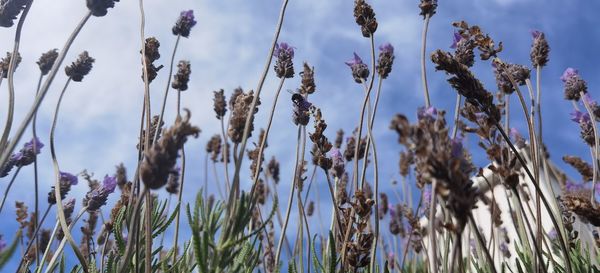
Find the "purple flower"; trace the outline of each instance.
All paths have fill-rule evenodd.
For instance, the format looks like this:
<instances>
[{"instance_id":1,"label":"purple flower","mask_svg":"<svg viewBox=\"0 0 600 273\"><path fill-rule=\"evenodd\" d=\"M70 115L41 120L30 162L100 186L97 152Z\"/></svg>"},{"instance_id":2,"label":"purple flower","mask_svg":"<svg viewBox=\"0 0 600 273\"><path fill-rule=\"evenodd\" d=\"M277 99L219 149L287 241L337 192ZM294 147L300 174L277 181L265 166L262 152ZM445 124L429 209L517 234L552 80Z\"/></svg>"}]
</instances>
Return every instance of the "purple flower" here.
<instances>
[{"instance_id":1,"label":"purple flower","mask_svg":"<svg viewBox=\"0 0 600 273\"><path fill-rule=\"evenodd\" d=\"M282 55L280 54L285 54L291 58L295 57L294 56L294 47L290 46L289 44L285 42L282 42L278 44L277 43L275 44L274 55L274 56L278 58Z\"/></svg>"},{"instance_id":2,"label":"purple flower","mask_svg":"<svg viewBox=\"0 0 600 273\"><path fill-rule=\"evenodd\" d=\"M65 219L66 217L67 219L71 217L74 211L75 203L76 202L75 198L72 198L66 201L63 201L63 211L65 215Z\"/></svg>"},{"instance_id":3,"label":"purple flower","mask_svg":"<svg viewBox=\"0 0 600 273\"><path fill-rule=\"evenodd\" d=\"M96 211L100 209L104 205L105 205L109 194L114 192L117 184L117 181L115 177L106 175L104 178L102 185L91 191L87 193L83 203L87 206L87 211Z\"/></svg>"},{"instance_id":4,"label":"purple flower","mask_svg":"<svg viewBox=\"0 0 600 273\"><path fill-rule=\"evenodd\" d=\"M561 81L566 82L570 78L579 76L578 74L578 70L573 68L569 67L563 73L561 77L560 76Z\"/></svg>"},{"instance_id":5,"label":"purple flower","mask_svg":"<svg viewBox=\"0 0 600 273\"><path fill-rule=\"evenodd\" d=\"M502 242L499 247L500 252L502 253L504 257L509 258L511 257L510 250L509 252L508 245L506 243Z\"/></svg>"},{"instance_id":6,"label":"purple flower","mask_svg":"<svg viewBox=\"0 0 600 273\"><path fill-rule=\"evenodd\" d=\"M4 240L2 235L0 235L0 253L6 248L7 244L5 240Z\"/></svg>"},{"instance_id":7,"label":"purple flower","mask_svg":"<svg viewBox=\"0 0 600 273\"><path fill-rule=\"evenodd\" d=\"M393 55L394 51L394 47L389 43L385 43L381 45L380 44L379 48L382 53L391 54Z\"/></svg>"},{"instance_id":8,"label":"purple flower","mask_svg":"<svg viewBox=\"0 0 600 273\"><path fill-rule=\"evenodd\" d=\"M358 56L356 52L353 53L354 58L344 63L347 65L351 68L353 78L354 78L355 82L360 84L361 83L365 82L370 73L370 72L367 65L363 63L362 59Z\"/></svg>"},{"instance_id":9,"label":"purple flower","mask_svg":"<svg viewBox=\"0 0 600 273\"><path fill-rule=\"evenodd\" d=\"M282 78L292 78L294 75L293 59L294 55L294 49L295 48L284 42L279 43L275 45L274 51L274 55L276 59L276 62L274 67L277 77Z\"/></svg>"},{"instance_id":10,"label":"purple flower","mask_svg":"<svg viewBox=\"0 0 600 273\"><path fill-rule=\"evenodd\" d=\"M571 120L575 122L580 124L590 122L590 117L588 113L583 113L577 110L576 110L570 114L571 116Z\"/></svg>"},{"instance_id":11,"label":"purple flower","mask_svg":"<svg viewBox=\"0 0 600 273\"><path fill-rule=\"evenodd\" d=\"M435 120L437 117L437 109L434 107L432 106L428 108L423 107L419 107L418 110L417 115L419 120L421 120L425 119L431 121Z\"/></svg>"},{"instance_id":12,"label":"purple flower","mask_svg":"<svg viewBox=\"0 0 600 273\"><path fill-rule=\"evenodd\" d=\"M429 203L431 199L431 195L432 193L431 188L430 186L426 186L423 191L423 198L425 202L425 204L429 204Z\"/></svg>"},{"instance_id":13,"label":"purple flower","mask_svg":"<svg viewBox=\"0 0 600 273\"><path fill-rule=\"evenodd\" d=\"M451 156L455 158L462 157L463 153L463 146L462 139L461 137L457 137L451 140Z\"/></svg>"},{"instance_id":14,"label":"purple flower","mask_svg":"<svg viewBox=\"0 0 600 273\"><path fill-rule=\"evenodd\" d=\"M455 31L453 35L453 42L450 46L451 49L456 49L457 47L458 42L463 39L462 35L460 35L460 33L456 31ZM494 65L494 63L491 64Z\"/></svg>"},{"instance_id":15,"label":"purple flower","mask_svg":"<svg viewBox=\"0 0 600 273\"><path fill-rule=\"evenodd\" d=\"M352 68L352 67L357 65L364 64L362 60L356 52L354 52L353 55L354 56L353 59L352 59L347 62L345 62L345 64Z\"/></svg>"},{"instance_id":16,"label":"purple flower","mask_svg":"<svg viewBox=\"0 0 600 273\"><path fill-rule=\"evenodd\" d=\"M572 182L574 181L567 180L565 184L565 191L570 192L581 190L582 190L585 188L584 185L578 183Z\"/></svg>"},{"instance_id":17,"label":"purple flower","mask_svg":"<svg viewBox=\"0 0 600 273\"><path fill-rule=\"evenodd\" d=\"M338 177L342 176L345 170L344 158L343 157L341 151L337 148L332 148L329 153L330 158L331 156L332 162L332 170L334 174L334 176Z\"/></svg>"},{"instance_id":18,"label":"purple flower","mask_svg":"<svg viewBox=\"0 0 600 273\"><path fill-rule=\"evenodd\" d=\"M71 186L76 185L78 184L78 180L77 176L74 175L66 172L60 172L60 180L65 182L69 182L69 183Z\"/></svg>"},{"instance_id":19,"label":"purple flower","mask_svg":"<svg viewBox=\"0 0 600 273\"><path fill-rule=\"evenodd\" d=\"M538 30L531 30L531 32L530 32L533 38L536 39L542 35L542 32Z\"/></svg>"},{"instance_id":20,"label":"purple flower","mask_svg":"<svg viewBox=\"0 0 600 273\"><path fill-rule=\"evenodd\" d=\"M187 38L189 35L192 27L196 25L197 22L196 22L194 17L193 10L186 10L188 11L183 11L181 12L179 17L175 24L175 25L172 29L172 33L175 35L179 35Z\"/></svg>"},{"instance_id":21,"label":"purple flower","mask_svg":"<svg viewBox=\"0 0 600 273\"><path fill-rule=\"evenodd\" d=\"M11 158L15 163L15 166L20 166L18 167L29 165L34 162L36 155L40 154L41 150L44 146L37 137L30 141L25 143L22 149L18 152L12 155Z\"/></svg>"}]
</instances>

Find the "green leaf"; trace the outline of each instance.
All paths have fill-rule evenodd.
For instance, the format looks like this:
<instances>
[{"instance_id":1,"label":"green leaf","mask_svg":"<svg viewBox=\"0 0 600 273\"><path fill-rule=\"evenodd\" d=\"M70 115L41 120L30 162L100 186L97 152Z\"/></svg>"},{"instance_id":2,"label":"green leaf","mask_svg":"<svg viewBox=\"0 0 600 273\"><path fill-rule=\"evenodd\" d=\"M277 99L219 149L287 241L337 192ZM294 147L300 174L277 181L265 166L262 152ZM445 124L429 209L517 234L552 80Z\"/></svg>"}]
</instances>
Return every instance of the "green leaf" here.
<instances>
[{"instance_id":1,"label":"green leaf","mask_svg":"<svg viewBox=\"0 0 600 273\"><path fill-rule=\"evenodd\" d=\"M177 204L177 205L173 212L167 221L158 229L153 232L152 238L155 238L162 233L169 227L176 217L177 213L178 213L180 208L180 204Z\"/></svg>"},{"instance_id":2,"label":"green leaf","mask_svg":"<svg viewBox=\"0 0 600 273\"><path fill-rule=\"evenodd\" d=\"M335 243L335 239L333 235L332 231L329 231L329 247L330 251L329 260L329 273L335 273L336 264L337 256Z\"/></svg>"}]
</instances>

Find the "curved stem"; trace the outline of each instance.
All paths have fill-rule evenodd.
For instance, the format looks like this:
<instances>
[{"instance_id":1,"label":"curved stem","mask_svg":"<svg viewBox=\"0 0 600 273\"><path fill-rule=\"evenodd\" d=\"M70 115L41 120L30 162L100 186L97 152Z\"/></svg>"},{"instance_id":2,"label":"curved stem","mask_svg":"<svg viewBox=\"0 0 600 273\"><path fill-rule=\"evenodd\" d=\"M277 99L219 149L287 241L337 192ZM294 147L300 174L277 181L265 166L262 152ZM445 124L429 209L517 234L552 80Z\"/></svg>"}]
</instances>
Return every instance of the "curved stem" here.
<instances>
[{"instance_id":1,"label":"curved stem","mask_svg":"<svg viewBox=\"0 0 600 273\"><path fill-rule=\"evenodd\" d=\"M19 166L13 175L6 189L2 200L0 204L0 213L1 213L6 200L9 192L18 174L22 167L20 166Z\"/></svg>"},{"instance_id":2,"label":"curved stem","mask_svg":"<svg viewBox=\"0 0 600 273\"><path fill-rule=\"evenodd\" d=\"M430 19L430 14L426 14L424 20L423 28L422 32L421 61L421 76L423 88L425 99L425 105L427 109L431 106L427 80L426 71L426 64L425 60L427 36L428 26Z\"/></svg>"},{"instance_id":3,"label":"curved stem","mask_svg":"<svg viewBox=\"0 0 600 273\"><path fill-rule=\"evenodd\" d=\"M86 259L77 246L72 237L64 212L60 183L60 169L57 158L54 138L55 140L55 132L61 103L68 86L71 81L70 77L66 82L60 94L55 110L50 133L50 147L55 179L54 191L57 209L57 214L61 228L63 231L66 241L68 241L73 249L83 268L84 272L88 272Z\"/></svg>"},{"instance_id":4,"label":"curved stem","mask_svg":"<svg viewBox=\"0 0 600 273\"><path fill-rule=\"evenodd\" d=\"M25 20L33 2L33 0L29 1L28 0L26 5L22 12L16 28L13 51L10 59L8 73L8 89L9 93L8 108L8 113L6 122L4 130L2 135L0 139L0 148L4 148L8 139L12 125L14 112L14 72L16 65L16 61L19 50L21 34L24 23ZM3 160L0 166L3 166Z\"/></svg>"},{"instance_id":5,"label":"curved stem","mask_svg":"<svg viewBox=\"0 0 600 273\"><path fill-rule=\"evenodd\" d=\"M28 126L46 94L64 59L68 51L74 40L90 17L91 17L91 11L88 11L82 19L68 39L56 60L47 78L35 99L34 103L20 125L12 139L9 141L0 158L0 166L4 166L23 134L25 130Z\"/></svg>"},{"instance_id":6,"label":"curved stem","mask_svg":"<svg viewBox=\"0 0 600 273\"><path fill-rule=\"evenodd\" d=\"M266 62L254 96L247 115L240 149L238 159L235 163L235 168L231 191L228 202L228 214L230 218L234 216L232 215L233 209L233 204L236 200L236 198L239 194L239 184L241 163L243 160L243 155L248 138L253 113L254 114L257 104L258 99L260 96L264 82L269 71L270 65L273 57L273 53L279 36L285 15L286 8L289 0L283 0L274 36Z\"/></svg>"},{"instance_id":7,"label":"curved stem","mask_svg":"<svg viewBox=\"0 0 600 273\"><path fill-rule=\"evenodd\" d=\"M181 36L182 35L178 35L176 39L175 45L172 53L170 61L169 72L167 76L167 83L164 94L160 115L159 113L158 125L156 128L152 143L155 143L158 137L161 122L162 122L168 96L168 92L170 87L171 79L173 71L174 62L178 46Z\"/></svg>"},{"instance_id":8,"label":"curved stem","mask_svg":"<svg viewBox=\"0 0 600 273\"><path fill-rule=\"evenodd\" d=\"M277 267L279 264L280 256L287 228L289 221L291 210L293 203L293 199L296 186L295 183L297 175L298 169L299 159L299 155L301 132L301 128L302 127L298 126L297 140L296 151L296 157L294 165L294 172L292 180L292 183L289 196L288 205L286 211L286 215L284 221L283 227L281 232L276 251L275 261L274 263Z\"/></svg>"},{"instance_id":9,"label":"curved stem","mask_svg":"<svg viewBox=\"0 0 600 273\"><path fill-rule=\"evenodd\" d=\"M599 149L599 144L597 122L596 117L588 101L584 97L585 94L582 92L580 92L580 96L582 97L581 101L582 101L590 117L590 122L591 122L594 134L594 144L592 149L593 171L592 190L591 199L591 203L594 208L596 208L596 200L595 198L597 177L598 171L598 158L600 150Z\"/></svg>"},{"instance_id":10,"label":"curved stem","mask_svg":"<svg viewBox=\"0 0 600 273\"><path fill-rule=\"evenodd\" d=\"M54 272L54 268L57 261L59 257L62 257L62 253L67 241L68 241L67 232L64 232L65 237L62 239L57 249L53 254L52 258L49 263L47 267L45 272L48 273ZM83 207L69 226L67 230L68 230L70 234L70 231L80 218L86 211L87 207ZM84 272L88 272L86 264L82 264L82 265ZM72 245L73 249L76 253L79 251L77 247ZM47 250L48 250L51 245L51 242L49 242ZM59 204L58 201L57 204Z\"/></svg>"}]
</instances>

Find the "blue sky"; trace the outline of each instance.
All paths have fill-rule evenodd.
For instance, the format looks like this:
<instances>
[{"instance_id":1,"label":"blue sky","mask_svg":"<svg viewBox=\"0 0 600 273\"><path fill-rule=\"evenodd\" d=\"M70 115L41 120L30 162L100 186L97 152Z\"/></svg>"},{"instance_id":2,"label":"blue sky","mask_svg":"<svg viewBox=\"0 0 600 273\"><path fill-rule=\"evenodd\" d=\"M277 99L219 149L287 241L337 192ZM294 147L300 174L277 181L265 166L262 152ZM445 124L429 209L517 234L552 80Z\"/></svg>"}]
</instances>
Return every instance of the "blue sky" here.
<instances>
[{"instance_id":1,"label":"blue sky","mask_svg":"<svg viewBox=\"0 0 600 273\"><path fill-rule=\"evenodd\" d=\"M72 47L64 64L72 62L81 51L86 50L96 59L93 70L81 83L72 83L63 102L57 132L58 158L63 171L76 172L86 169L100 177L114 172L114 166L123 161L132 175L135 164L137 135L143 88L140 61L139 9L137 1L121 1L104 17L91 19ZM589 151L579 138L579 127L568 119L572 104L564 100L560 76L566 67L576 67L587 82L591 96L599 100L600 69L595 66L600 34L596 10L600 10L600 2L577 0L570 1L548 0L459 0L440 1L437 13L431 20L427 53L439 48L449 50L452 37L452 21L462 20L479 25L497 41L503 41L505 49L500 56L506 61L529 65L530 29L544 31L551 47L550 62L542 74L544 136L553 160L560 166L564 166L560 159L564 154L574 154L589 159ZM241 86L246 90L255 88L269 48L280 5L279 0L254 1L232 0L224 1L150 1L146 2L146 36L155 36L161 43L159 64L167 65L175 40L170 30L181 9L193 9L198 22L188 39L182 39L176 59L188 59L193 67L189 90L182 93L182 105L192 110L192 122L204 130L199 138L190 140L187 145L188 163L184 199L189 202L204 182L204 149L206 141L220 129L212 108L212 90L225 89L228 96L235 87ZM321 108L329 126L326 132L331 140L339 127L348 132L356 127L363 91L352 79L350 71L344 63L356 52L367 62L370 48L369 40L362 37L352 15L353 1L291 0L280 38L296 47L295 68L300 71L303 60L315 66L317 90L311 101ZM422 22L416 1L380 1L372 1L380 26L375 36L376 46L389 41L395 48L396 58L391 76L383 83L382 96L374 131L379 150L382 191L390 191L392 179L399 179L397 164L399 149L395 133L387 128L393 115L400 112L414 119L416 108L423 105L419 67L419 56ZM16 73L16 119L19 123L32 101L39 71L35 64L40 54L52 48L59 48L86 10L84 1L34 1L23 33L21 51L23 60ZM280 200L286 199L292 169L296 131L291 119L291 95L284 92L281 96L266 152L266 159L274 155L281 161L282 181L279 187ZM433 106L452 112L456 94L445 81L446 75L435 71L427 58L429 83ZM32 168L26 168L19 176L0 217L14 219L14 200L27 200L32 208ZM40 110L38 131L43 142L47 144L53 108L66 76L60 72ZM266 125L266 116L278 82L271 70L263 91L262 104L255 127L260 128ZM53 182L49 151L45 147L40 157L41 208L45 209L45 195ZM166 68L151 85L153 111L157 111L166 83ZM474 70L490 91L496 91L490 64L477 61ZM13 29L0 29L0 52L12 49ZM6 118L7 86L6 81L0 87L0 121ZM18 226L12 219L0 225L0 233L10 238ZM175 95L171 92L165 118L168 125L174 120ZM316 180L324 206L329 203L323 173ZM87 189L83 182L71 192L78 197L78 208ZM300 85L297 77L285 82L284 89L294 90ZM526 128L516 113L512 123L522 131ZM0 190L4 190L8 182L9 177L0 179ZM477 147L472 147L473 154L481 154Z\"/></svg>"}]
</instances>

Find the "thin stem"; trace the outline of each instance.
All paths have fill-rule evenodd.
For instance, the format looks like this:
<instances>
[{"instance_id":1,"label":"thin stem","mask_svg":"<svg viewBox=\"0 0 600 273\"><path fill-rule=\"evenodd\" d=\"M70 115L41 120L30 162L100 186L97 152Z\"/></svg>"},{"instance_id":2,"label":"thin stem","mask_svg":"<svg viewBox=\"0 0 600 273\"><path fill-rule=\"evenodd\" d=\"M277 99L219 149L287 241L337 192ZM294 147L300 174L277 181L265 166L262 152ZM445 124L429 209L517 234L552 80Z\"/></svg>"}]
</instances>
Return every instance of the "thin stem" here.
<instances>
[{"instance_id":1,"label":"thin stem","mask_svg":"<svg viewBox=\"0 0 600 273\"><path fill-rule=\"evenodd\" d=\"M273 100L272 106L267 125L264 135L261 140L260 146L258 152L257 158L258 162L258 165L255 170L253 177L253 189L255 184L256 185L259 178L260 171L262 167L263 160L262 159L265 146L266 146L268 135L270 131L279 96L285 81L285 77L282 77ZM304 155L304 148L302 152ZM303 163L303 156L301 161Z\"/></svg>"},{"instance_id":2,"label":"thin stem","mask_svg":"<svg viewBox=\"0 0 600 273\"><path fill-rule=\"evenodd\" d=\"M9 192L18 174L22 167L23 166L19 166L16 170L11 179L6 189L5 190L3 198L0 204L0 213L1 213Z\"/></svg>"},{"instance_id":3,"label":"thin stem","mask_svg":"<svg viewBox=\"0 0 600 273\"><path fill-rule=\"evenodd\" d=\"M290 0L283 0L275 32L265 65L254 96L247 115L238 159L235 163L235 168L233 181L227 207L229 218L233 217L233 203L236 202L236 198L239 194L239 187L241 163L243 160L243 156L250 131L250 126L257 104L259 98L262 90L263 85L270 68L276 43L277 43L285 15L287 5Z\"/></svg>"},{"instance_id":4,"label":"thin stem","mask_svg":"<svg viewBox=\"0 0 600 273\"><path fill-rule=\"evenodd\" d=\"M496 273L497 272L494 264L494 261L487 250L484 251L486 259L489 265L492 269L492 272ZM485 249L485 242L483 237L480 233L478 229L478 228L473 228L474 232L481 247ZM473 225L475 227L477 227L477 225L472 214L472 212L469 212L469 216L468 214L469 219ZM461 240L460 238L457 240Z\"/></svg>"},{"instance_id":5,"label":"thin stem","mask_svg":"<svg viewBox=\"0 0 600 273\"><path fill-rule=\"evenodd\" d=\"M436 245L437 245L435 224L436 220L435 218L436 210L436 197L437 179L433 179L432 183L431 192L430 204L429 211L429 227L430 249L431 251L429 257L429 268L430 272L437 272L437 250Z\"/></svg>"},{"instance_id":6,"label":"thin stem","mask_svg":"<svg viewBox=\"0 0 600 273\"><path fill-rule=\"evenodd\" d=\"M38 220L39 214L39 197L38 174L38 166L37 157L35 155L33 165L34 163L34 180L35 210L35 214L34 225L37 231L39 224ZM37 132L36 128L37 120L37 112L33 118L32 124L32 128L33 140L37 139ZM39 91L42 82L43 76L41 72L36 89L36 96ZM36 249L37 250L39 249L39 240L37 236L34 236ZM39 252L40 251L36 251L36 263L40 264L39 263ZM37 145L33 145L34 154L37 154Z\"/></svg>"},{"instance_id":7,"label":"thin stem","mask_svg":"<svg viewBox=\"0 0 600 273\"><path fill-rule=\"evenodd\" d=\"M183 190L186 165L186 159L185 150L182 145L181 151L182 155L181 154L182 162L180 178L180 189L178 195L178 206L182 207L181 206L183 194ZM176 214L176 222L174 242L174 247L173 264L175 264L177 260L177 256L178 252L177 248L178 246L178 242L181 210L178 210ZM177 118L181 117L180 105L181 103L181 91L177 91Z\"/></svg>"},{"instance_id":8,"label":"thin stem","mask_svg":"<svg viewBox=\"0 0 600 273\"><path fill-rule=\"evenodd\" d=\"M230 183L228 167L228 151L229 153L228 144L228 138L226 132L225 134L225 129L223 117L220 120L221 128L221 132L223 140L222 150L221 152L223 160L226 188L227 192L231 191L230 190Z\"/></svg>"},{"instance_id":9,"label":"thin stem","mask_svg":"<svg viewBox=\"0 0 600 273\"><path fill-rule=\"evenodd\" d=\"M24 23L25 20L33 2L33 0L27 2L25 7L23 10L17 25L14 42L13 51L10 59L8 73L8 88L9 94L8 113L6 122L4 130L2 135L0 139L0 148L4 148L8 139L12 125L14 112L14 72L16 65L17 61L16 61L19 49L21 34ZM4 160L2 160L0 166L4 166Z\"/></svg>"},{"instance_id":10,"label":"thin stem","mask_svg":"<svg viewBox=\"0 0 600 273\"><path fill-rule=\"evenodd\" d=\"M139 213L140 213L143 200L146 194L148 194L149 190L148 188L144 188L136 202L133 208L133 216L130 222L130 225L128 229L130 232L128 235L128 237L133 239L128 240L127 239L127 244L124 255L121 257L124 257L118 271L120 273L126 273L130 265L130 260L133 253L132 252L133 245L136 240L134 240L137 232L138 226L138 218L140 217Z\"/></svg>"},{"instance_id":11,"label":"thin stem","mask_svg":"<svg viewBox=\"0 0 600 273\"><path fill-rule=\"evenodd\" d=\"M425 15L422 33L421 60L421 76L423 88L425 99L425 104L426 108L429 108L431 104L430 102L430 98L428 88L427 78L426 71L426 64L425 60L427 36L428 27L430 19L430 15L429 13Z\"/></svg>"},{"instance_id":12,"label":"thin stem","mask_svg":"<svg viewBox=\"0 0 600 273\"><path fill-rule=\"evenodd\" d=\"M28 126L46 94L62 63L68 51L74 40L90 17L91 17L91 11L88 11L84 16L71 35L68 39L56 60L47 78L35 99L34 103L20 125L12 139L9 141L0 158L0 166L4 166L8 160L10 155L13 151L21 138L25 130Z\"/></svg>"},{"instance_id":13,"label":"thin stem","mask_svg":"<svg viewBox=\"0 0 600 273\"><path fill-rule=\"evenodd\" d=\"M67 241L68 241L67 232L64 232L64 237L61 241L58 248L53 254L52 258L48 264L45 272L47 273L54 272L56 262L59 257L62 257L62 253ZM68 227L67 231L70 233L70 231L77 222L86 211L88 206L84 206L80 211L72 222ZM88 272L87 266L86 264L82 264L84 272ZM77 247L72 245L74 251L77 253L79 250ZM50 242L47 249L48 250L52 243Z\"/></svg>"},{"instance_id":14,"label":"thin stem","mask_svg":"<svg viewBox=\"0 0 600 273\"><path fill-rule=\"evenodd\" d=\"M155 133L153 138L152 143L155 143L158 137L161 122L162 122L167 100L170 87L171 79L173 72L174 61L181 36L182 35L178 35L176 39L175 45L172 53L170 61L169 72L167 76L167 82L166 87L164 93L163 100L160 113Z\"/></svg>"},{"instance_id":15,"label":"thin stem","mask_svg":"<svg viewBox=\"0 0 600 273\"><path fill-rule=\"evenodd\" d=\"M86 259L77 246L73 239L65 216L62 202L60 182L60 169L57 158L55 144L55 132L61 103L68 86L71 81L70 77L66 82L62 90L56 105L50 135L50 146L51 154L54 170L55 181L54 190L57 208L57 215L66 240L69 242L73 249L83 268L84 272L88 272Z\"/></svg>"},{"instance_id":16,"label":"thin stem","mask_svg":"<svg viewBox=\"0 0 600 273\"><path fill-rule=\"evenodd\" d=\"M458 130L458 126L459 122L460 112L462 101L462 96L459 94L457 94L455 109L454 116L454 123L452 131L452 139L456 139L457 134Z\"/></svg>"},{"instance_id":17,"label":"thin stem","mask_svg":"<svg viewBox=\"0 0 600 273\"><path fill-rule=\"evenodd\" d=\"M293 199L296 186L295 181L297 176L299 160L299 154L301 134L301 128L302 127L298 126L297 140L296 151L296 157L294 165L294 172L292 180L292 183L289 196L288 205L286 210L286 214L283 227L281 232L276 251L275 261L274 264L278 266L283 243L285 235L289 221L291 210L293 203Z\"/></svg>"}]
</instances>

